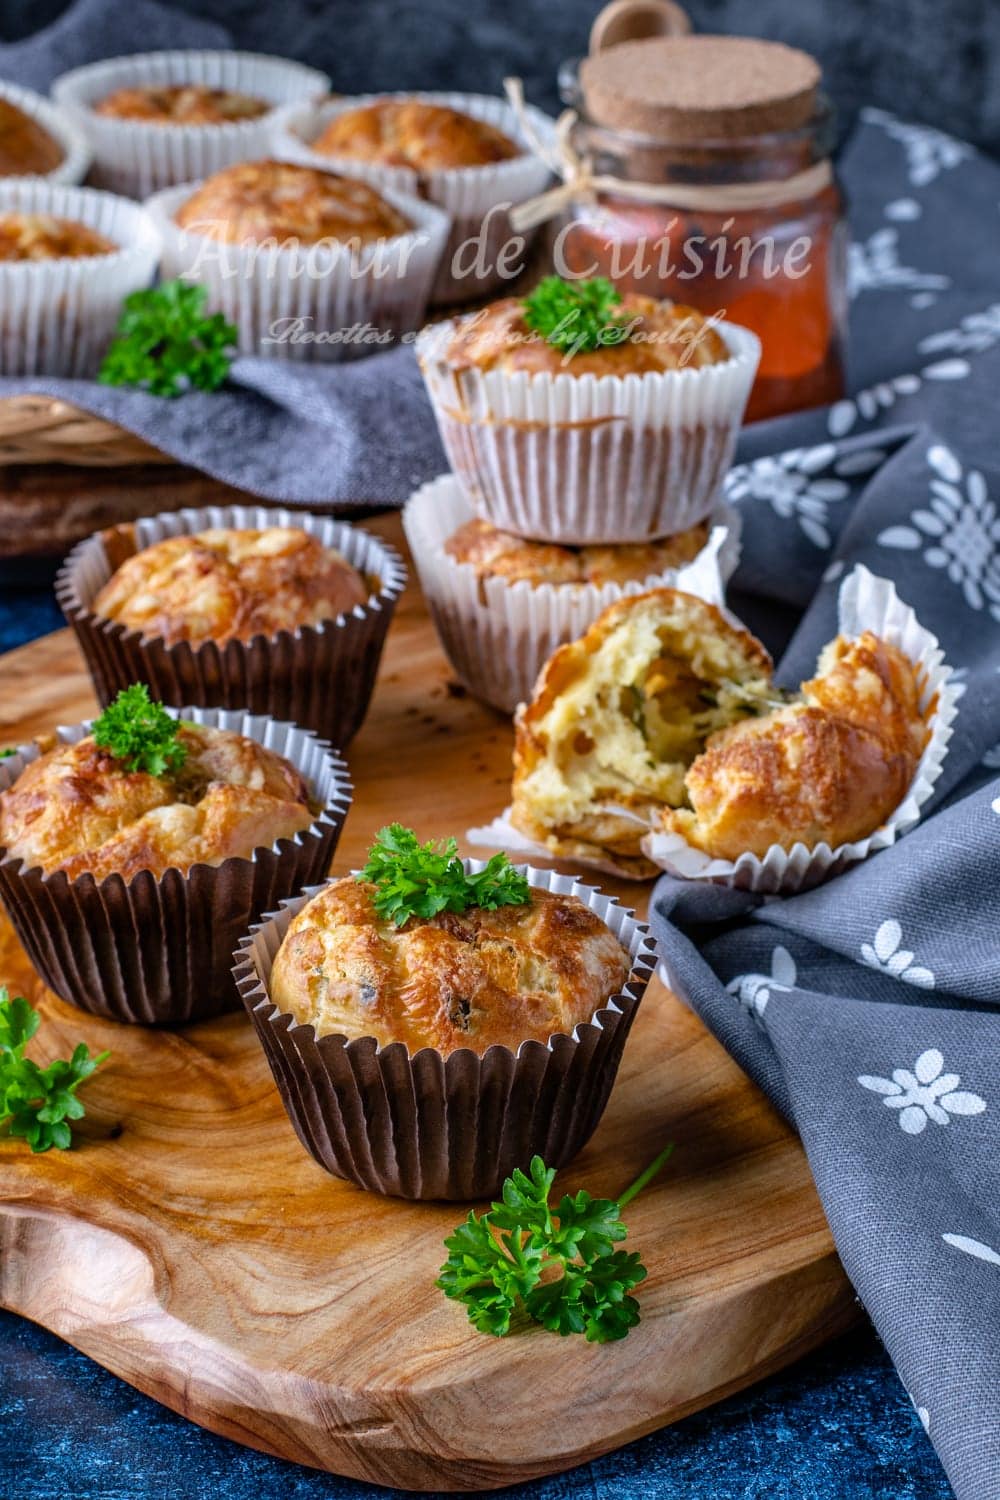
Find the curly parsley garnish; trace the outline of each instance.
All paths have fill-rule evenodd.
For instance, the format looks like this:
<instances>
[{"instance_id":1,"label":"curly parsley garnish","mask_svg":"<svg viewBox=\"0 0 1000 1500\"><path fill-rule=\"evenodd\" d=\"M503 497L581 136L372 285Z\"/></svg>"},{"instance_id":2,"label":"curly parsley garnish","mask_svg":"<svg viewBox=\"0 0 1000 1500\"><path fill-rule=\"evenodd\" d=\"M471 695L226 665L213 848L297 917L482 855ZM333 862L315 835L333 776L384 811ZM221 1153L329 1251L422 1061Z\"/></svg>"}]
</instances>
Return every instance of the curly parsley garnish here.
<instances>
[{"instance_id":1,"label":"curly parsley garnish","mask_svg":"<svg viewBox=\"0 0 1000 1500\"><path fill-rule=\"evenodd\" d=\"M8 1135L26 1140L34 1153L44 1152L53 1147L66 1150L71 1144L72 1128L69 1122L80 1119L86 1111L77 1096L77 1089L110 1054L106 1051L92 1058L86 1045L80 1042L69 1059L55 1061L44 1069L24 1055L28 1043L37 1032L40 1022L40 1014L23 998L10 999L7 987L0 987L0 1122Z\"/></svg>"},{"instance_id":2,"label":"curly parsley garnish","mask_svg":"<svg viewBox=\"0 0 1000 1500\"><path fill-rule=\"evenodd\" d=\"M459 913L472 906L492 910L502 906L524 904L530 900L529 882L502 853L493 856L480 873L467 874L458 856L456 840L420 844L414 832L399 823L381 829L369 851L368 861L356 879L376 886L373 902L376 913L402 927L410 917L430 918L444 911Z\"/></svg>"},{"instance_id":3,"label":"curly parsley garnish","mask_svg":"<svg viewBox=\"0 0 1000 1500\"><path fill-rule=\"evenodd\" d=\"M222 385L228 373L235 351L238 330L220 313L205 315L206 289L201 285L175 280L150 289L135 292L126 297L116 331L99 370L98 380L109 385L138 387L161 397L176 397L191 389L215 391Z\"/></svg>"},{"instance_id":4,"label":"curly parsley garnish","mask_svg":"<svg viewBox=\"0 0 1000 1500\"><path fill-rule=\"evenodd\" d=\"M4 748L0 748L0 760L11 758L17 753L16 748L12 747L6 747Z\"/></svg>"},{"instance_id":5,"label":"curly parsley garnish","mask_svg":"<svg viewBox=\"0 0 1000 1500\"><path fill-rule=\"evenodd\" d=\"M179 770L187 759L187 747L179 740L180 722L167 713L161 703L152 701L145 684L134 684L120 691L94 723L92 731L95 743L122 763L128 772L144 772L156 778Z\"/></svg>"},{"instance_id":6,"label":"curly parsley garnish","mask_svg":"<svg viewBox=\"0 0 1000 1500\"><path fill-rule=\"evenodd\" d=\"M632 320L615 312L622 299L614 285L605 278L568 282L557 276L549 276L542 279L533 292L523 299L524 319L528 328L538 333L553 347L570 356L621 343L627 339Z\"/></svg>"},{"instance_id":7,"label":"curly parsley garnish","mask_svg":"<svg viewBox=\"0 0 1000 1500\"><path fill-rule=\"evenodd\" d=\"M502 1200L479 1218L473 1211L445 1242L449 1254L436 1285L449 1297L466 1305L470 1322L480 1331L501 1337L510 1333L512 1315L522 1309L533 1320L559 1335L584 1334L589 1342L604 1343L624 1338L640 1319L638 1301L630 1294L648 1274L638 1254L613 1248L627 1236L620 1211L653 1179L674 1151L670 1144L618 1200L595 1199L582 1190L551 1207L549 1196L556 1173L535 1155L526 1174L518 1169L503 1183Z\"/></svg>"}]
</instances>

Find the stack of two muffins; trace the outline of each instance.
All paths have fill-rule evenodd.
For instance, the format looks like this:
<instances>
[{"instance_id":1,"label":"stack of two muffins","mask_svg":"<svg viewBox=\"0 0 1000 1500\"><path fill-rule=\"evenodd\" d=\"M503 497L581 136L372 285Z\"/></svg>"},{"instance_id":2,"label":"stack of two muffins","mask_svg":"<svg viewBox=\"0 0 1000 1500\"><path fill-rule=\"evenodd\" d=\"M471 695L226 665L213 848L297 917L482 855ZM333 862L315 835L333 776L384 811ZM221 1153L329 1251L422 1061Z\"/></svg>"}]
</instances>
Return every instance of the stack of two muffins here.
<instances>
[{"instance_id":1,"label":"stack of two muffins","mask_svg":"<svg viewBox=\"0 0 1000 1500\"><path fill-rule=\"evenodd\" d=\"M619 297L606 282L563 283L548 277L531 297L510 298L425 329L417 342L418 357L452 470L413 494L403 515L406 533L442 644L460 680L477 696L508 713L529 697L542 665L559 645L582 634L603 609L625 595L660 586L678 586L717 602L739 555L735 517L719 497L759 358L759 341L747 329L706 319L692 309L631 294ZM595 336L594 307L607 320Z\"/></svg>"}]
</instances>

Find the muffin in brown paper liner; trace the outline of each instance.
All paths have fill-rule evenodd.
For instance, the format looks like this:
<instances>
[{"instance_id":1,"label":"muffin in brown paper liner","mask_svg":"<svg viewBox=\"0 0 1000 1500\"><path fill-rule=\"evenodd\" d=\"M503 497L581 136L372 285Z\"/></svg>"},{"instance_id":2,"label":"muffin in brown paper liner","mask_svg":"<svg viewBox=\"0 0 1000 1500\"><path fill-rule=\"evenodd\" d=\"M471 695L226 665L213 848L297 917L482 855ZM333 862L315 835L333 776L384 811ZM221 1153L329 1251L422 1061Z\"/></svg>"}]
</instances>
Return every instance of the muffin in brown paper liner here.
<instances>
[{"instance_id":1,"label":"muffin in brown paper liner","mask_svg":"<svg viewBox=\"0 0 1000 1500\"><path fill-rule=\"evenodd\" d=\"M582 1149L597 1127L609 1097L632 1022L656 963L656 949L647 927L628 910L593 887L553 871L523 867L531 886L579 898L610 927L632 958L628 982L570 1035L556 1033L546 1044L528 1039L516 1051L494 1044L481 1057L466 1047L445 1055L429 1046L411 1054L402 1042L380 1047L373 1036L350 1040L336 1033L318 1037L314 1027L279 1012L268 995L272 963L293 917L322 887L311 888L251 929L235 953L234 977L267 1057L289 1118L303 1146L324 1169L369 1191L410 1199L471 1200L493 1196L514 1167L525 1167L536 1152L552 1167L564 1166ZM482 861L465 861L472 873L483 868Z\"/></svg>"},{"instance_id":2,"label":"muffin in brown paper liner","mask_svg":"<svg viewBox=\"0 0 1000 1500\"><path fill-rule=\"evenodd\" d=\"M172 868L159 879L146 870L127 882L117 874L98 881L89 873L71 880L62 870L48 875L0 852L0 896L21 942L45 983L64 1000L105 1019L150 1024L185 1024L240 1007L231 972L233 949L248 924L295 892L326 875L350 806L352 789L344 761L313 733L263 716L188 707L174 716L248 736L291 761L305 778L319 811L308 829L245 858L229 858L220 865L195 864L187 874ZM26 765L40 756L40 747L30 744L0 764L0 792L13 785ZM59 741L74 744L90 732L90 723L58 730Z\"/></svg>"},{"instance_id":3,"label":"muffin in brown paper liner","mask_svg":"<svg viewBox=\"0 0 1000 1500\"><path fill-rule=\"evenodd\" d=\"M72 549L56 580L56 596L85 656L99 703L104 707L124 686L144 681L154 698L174 707L189 704L245 710L309 727L342 750L358 731L367 712L387 632L398 597L406 584L406 571L397 551L379 539L346 523L293 510L246 506L183 509L96 533ZM93 613L92 605L101 588L127 557L161 540L213 528L263 529L271 526L301 528L326 546L336 548L371 584L369 600L338 619L242 641L168 644Z\"/></svg>"}]
</instances>

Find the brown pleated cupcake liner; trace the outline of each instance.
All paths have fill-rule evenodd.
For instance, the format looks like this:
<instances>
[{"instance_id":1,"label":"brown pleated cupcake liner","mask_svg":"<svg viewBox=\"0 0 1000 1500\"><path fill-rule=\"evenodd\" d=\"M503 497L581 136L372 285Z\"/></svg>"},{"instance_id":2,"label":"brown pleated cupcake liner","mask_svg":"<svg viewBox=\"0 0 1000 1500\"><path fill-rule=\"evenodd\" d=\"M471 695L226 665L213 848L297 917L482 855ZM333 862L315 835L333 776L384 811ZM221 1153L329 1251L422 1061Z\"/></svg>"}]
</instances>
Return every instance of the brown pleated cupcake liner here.
<instances>
[{"instance_id":1,"label":"brown pleated cupcake liner","mask_svg":"<svg viewBox=\"0 0 1000 1500\"><path fill-rule=\"evenodd\" d=\"M483 1056L462 1048L446 1056L429 1047L410 1054L402 1042L380 1047L373 1037L350 1040L335 1034L317 1037L315 1028L278 1011L268 995L273 961L293 917L320 887L305 892L251 930L234 954L236 983L266 1054L289 1118L303 1146L324 1169L369 1191L411 1199L471 1200L494 1196L514 1167L526 1167L536 1152L552 1167L564 1166L582 1149L597 1127L609 1097L632 1022L657 961L649 929L628 910L590 886L552 871L526 868L531 886L581 898L612 930L633 959L628 983L570 1035L553 1035L546 1044L529 1039L515 1053L504 1046L491 1046ZM469 870L482 869L482 861L467 861Z\"/></svg>"},{"instance_id":2,"label":"brown pleated cupcake liner","mask_svg":"<svg viewBox=\"0 0 1000 1500\"><path fill-rule=\"evenodd\" d=\"M232 951L249 924L289 896L326 876L351 802L351 786L344 761L311 732L258 715L185 707L176 717L246 735L291 761L306 779L319 812L310 828L246 858L230 858L217 867L198 863L186 874L170 869L160 878L142 871L128 883L118 874L99 880L88 874L71 880L63 871L48 875L0 852L0 896L19 938L40 976L63 1000L108 1019L145 1024L185 1024L240 1007L232 976ZM24 768L42 752L32 744L0 764L0 792L13 785ZM76 743L90 731L89 723L57 731L62 743Z\"/></svg>"},{"instance_id":3,"label":"brown pleated cupcake liner","mask_svg":"<svg viewBox=\"0 0 1000 1500\"><path fill-rule=\"evenodd\" d=\"M175 708L187 704L245 710L308 727L342 750L355 735L367 714L385 640L397 600L405 585L407 573L396 550L365 531L331 519L290 510L247 506L184 509L97 533L74 547L56 578L56 595L86 660L99 702L104 706L123 688L137 681L147 683L153 697ZM213 528L262 528L296 526L338 551L369 581L372 592L366 603L332 621L242 641L169 644L94 614L92 606L100 590L127 557L163 539Z\"/></svg>"}]
</instances>

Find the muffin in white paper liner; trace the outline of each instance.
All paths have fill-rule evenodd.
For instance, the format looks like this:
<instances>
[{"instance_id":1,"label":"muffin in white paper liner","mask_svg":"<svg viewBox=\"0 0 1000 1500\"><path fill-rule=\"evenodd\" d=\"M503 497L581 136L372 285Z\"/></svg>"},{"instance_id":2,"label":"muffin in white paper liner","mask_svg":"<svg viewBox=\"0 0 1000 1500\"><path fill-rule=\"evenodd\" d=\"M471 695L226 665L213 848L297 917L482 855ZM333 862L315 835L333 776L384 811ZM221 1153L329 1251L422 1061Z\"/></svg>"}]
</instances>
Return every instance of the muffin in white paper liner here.
<instances>
[{"instance_id":1,"label":"muffin in white paper liner","mask_svg":"<svg viewBox=\"0 0 1000 1500\"><path fill-rule=\"evenodd\" d=\"M706 518L717 501L728 468L760 356L760 342L750 330L724 322L714 325L730 351L730 358L714 365L624 376L468 369L453 369L445 356L457 319L432 324L417 337L417 354L450 464L477 513L501 528L532 539L570 544L642 542L677 533Z\"/></svg>"},{"instance_id":2,"label":"muffin in white paper liner","mask_svg":"<svg viewBox=\"0 0 1000 1500\"><path fill-rule=\"evenodd\" d=\"M851 640L868 630L901 650L921 671L920 709L930 716L931 732L906 797L884 824L868 837L832 848L824 842L810 848L800 842L787 849L773 844L762 858L747 852L734 862L714 859L675 834L651 832L641 841L644 854L665 870L686 879L707 880L757 892L790 894L810 887L874 852L890 846L917 823L941 773L957 710L959 692L935 636L919 624L915 611L900 600L893 583L857 564L840 588L838 633Z\"/></svg>"},{"instance_id":3,"label":"muffin in white paper liner","mask_svg":"<svg viewBox=\"0 0 1000 1500\"><path fill-rule=\"evenodd\" d=\"M46 375L93 377L111 340L125 296L150 284L160 255L160 239L151 219L138 204L108 193L53 182L46 178L11 178L0 181L0 214L44 215L80 222L120 247L106 254L0 263L0 375Z\"/></svg>"},{"instance_id":4,"label":"muffin in white paper liner","mask_svg":"<svg viewBox=\"0 0 1000 1500\"><path fill-rule=\"evenodd\" d=\"M329 76L313 68L284 58L238 51L176 50L113 58L88 64L63 74L53 85L53 96L84 134L93 151L95 183L140 199L159 189L208 176L227 166L267 154L276 110L287 105L323 95L329 87ZM108 117L95 112L93 106L120 88L196 85L242 93L267 102L270 108L258 118L217 124L189 125Z\"/></svg>"},{"instance_id":5,"label":"muffin in white paper liner","mask_svg":"<svg viewBox=\"0 0 1000 1500\"><path fill-rule=\"evenodd\" d=\"M940 776L951 736L960 692L934 635L921 626L913 609L900 600L892 583L858 564L843 582L840 592L838 633L852 640L868 630L901 650L922 672L920 710L929 716L930 734L907 795L886 822L867 838L832 848L824 842L810 848L800 842L787 849L773 844L762 858L748 852L735 861L718 860L687 843L680 834L647 831L641 841L642 852L654 865L679 878L709 881L765 894L792 894L812 886L893 843L918 822ZM510 807L488 825L467 830L466 838L477 847L500 848L525 856L569 859L572 863L633 878L645 878L598 856L559 856L518 831L510 822ZM648 823L629 810L616 805L606 808L648 830Z\"/></svg>"},{"instance_id":6,"label":"muffin in white paper liner","mask_svg":"<svg viewBox=\"0 0 1000 1500\"><path fill-rule=\"evenodd\" d=\"M373 1037L317 1036L315 1025L299 1023L271 1002L269 988L273 960L294 916L322 887L309 889L252 928L233 956L235 981L268 1059L286 1111L303 1146L325 1170L370 1191L412 1199L470 1200L494 1196L514 1167L525 1167L536 1152L552 1167L563 1167L582 1149L598 1125L614 1083L625 1042L658 958L648 927L614 899L568 876L528 867L521 870L533 887L580 898L611 930L631 957L630 973L623 989L605 999L589 1021L577 1024L572 1034L556 1033L545 1043L527 1039L516 1051L496 1044L480 1055L465 1047L445 1055L429 1046L412 1053L401 1042L380 1046ZM466 861L469 872L483 869L483 861Z\"/></svg>"},{"instance_id":7,"label":"muffin in white paper liner","mask_svg":"<svg viewBox=\"0 0 1000 1500\"><path fill-rule=\"evenodd\" d=\"M0 80L0 98L5 99L36 122L63 150L63 160L51 171L41 175L46 182L71 185L80 183L86 175L92 159L92 152L86 136L70 114L39 94L13 83Z\"/></svg>"},{"instance_id":8,"label":"muffin in white paper liner","mask_svg":"<svg viewBox=\"0 0 1000 1500\"><path fill-rule=\"evenodd\" d=\"M117 873L98 880L88 873L70 879L64 871L44 872L0 851L0 897L33 965L49 987L65 1001L108 1019L139 1024L185 1024L240 1007L231 975L231 952L248 922L327 874L351 802L352 788L344 761L313 733L262 715L187 707L167 710L173 717L242 734L295 764L309 787L315 817L308 828L245 857L229 857L219 865L195 864L185 874L174 867L157 876L146 869L127 881ZM0 792L12 787L26 766L40 757L41 749L33 742L0 763ZM92 731L90 722L56 730L59 743L75 744Z\"/></svg>"},{"instance_id":9,"label":"muffin in white paper liner","mask_svg":"<svg viewBox=\"0 0 1000 1500\"><path fill-rule=\"evenodd\" d=\"M445 210L452 224L430 300L436 304L473 300L501 287L514 276L499 255L513 239L529 244L533 234L514 235L506 210L546 189L552 170L534 152L515 111L506 100L488 95L446 92L399 92L345 97L288 107L275 116L271 149L288 160L357 176L376 186L421 196ZM409 166L393 166L318 153L311 146L333 118L383 99L420 102L446 107L492 125L523 149L523 154L500 162L420 172ZM524 106L534 132L543 140L553 137L553 121L534 107ZM511 267L523 265L523 253L512 254ZM460 253L469 240L478 240L478 244Z\"/></svg>"},{"instance_id":10,"label":"muffin in white paper liner","mask_svg":"<svg viewBox=\"0 0 1000 1500\"><path fill-rule=\"evenodd\" d=\"M145 205L163 241L162 275L199 282L206 288L211 311L221 311L237 328L239 350L267 357L335 361L366 355L421 325L448 228L447 216L434 206L387 189L382 196L412 224L409 231L358 246L345 243L287 246L224 243L179 226L174 215L201 184L192 182L157 193Z\"/></svg>"},{"instance_id":11,"label":"muffin in white paper liner","mask_svg":"<svg viewBox=\"0 0 1000 1500\"><path fill-rule=\"evenodd\" d=\"M368 709L389 625L406 581L406 570L395 548L357 526L300 511L261 506L216 506L166 513L92 534L71 551L56 578L56 597L76 636L102 707L131 682L146 682L155 697L168 704L196 703L233 709L242 708L308 726L343 750L361 726ZM126 558L162 540L217 528L262 529L293 526L316 538L323 546L336 549L368 582L371 592L366 602L328 621L243 640L168 643L95 613L93 605L101 589Z\"/></svg>"},{"instance_id":12,"label":"muffin in white paper liner","mask_svg":"<svg viewBox=\"0 0 1000 1500\"><path fill-rule=\"evenodd\" d=\"M502 577L479 579L472 564L453 560L444 549L449 536L473 517L473 510L454 475L443 475L419 488L410 498L403 512L403 523L425 597L443 647L459 679L476 696L508 713L530 697L540 668L558 646L583 634L603 609L625 595L672 585L721 606L725 585L739 561L740 516L721 502L712 512L713 527L706 545L689 564L623 584L536 584L524 579L513 582Z\"/></svg>"}]
</instances>

